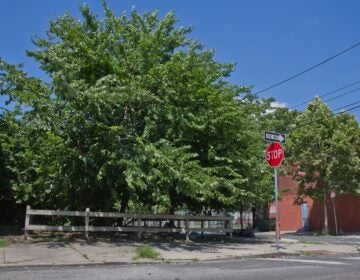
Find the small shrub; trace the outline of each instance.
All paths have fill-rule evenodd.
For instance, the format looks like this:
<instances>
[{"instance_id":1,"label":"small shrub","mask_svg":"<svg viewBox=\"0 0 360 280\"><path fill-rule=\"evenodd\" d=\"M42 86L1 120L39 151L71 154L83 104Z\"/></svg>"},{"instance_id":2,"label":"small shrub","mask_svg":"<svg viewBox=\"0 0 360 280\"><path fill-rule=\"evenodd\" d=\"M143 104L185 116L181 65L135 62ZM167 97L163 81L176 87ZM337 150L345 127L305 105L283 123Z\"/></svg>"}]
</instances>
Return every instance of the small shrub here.
<instances>
[{"instance_id":1,"label":"small shrub","mask_svg":"<svg viewBox=\"0 0 360 280\"><path fill-rule=\"evenodd\" d=\"M149 246L141 246L136 249L136 258L147 258L152 259L156 258L161 254L158 252L153 248Z\"/></svg>"},{"instance_id":2,"label":"small shrub","mask_svg":"<svg viewBox=\"0 0 360 280\"><path fill-rule=\"evenodd\" d=\"M260 231L267 231L274 230L274 226L271 220L269 219L266 219L258 221L257 225L257 229Z\"/></svg>"}]
</instances>

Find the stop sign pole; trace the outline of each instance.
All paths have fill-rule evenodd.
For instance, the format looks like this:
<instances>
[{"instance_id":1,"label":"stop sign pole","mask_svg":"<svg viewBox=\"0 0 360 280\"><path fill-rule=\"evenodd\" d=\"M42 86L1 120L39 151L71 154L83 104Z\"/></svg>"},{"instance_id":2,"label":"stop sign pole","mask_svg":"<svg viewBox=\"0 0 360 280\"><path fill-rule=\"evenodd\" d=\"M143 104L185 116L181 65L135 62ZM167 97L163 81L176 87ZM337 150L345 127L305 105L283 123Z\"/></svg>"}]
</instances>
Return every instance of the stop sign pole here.
<instances>
[{"instance_id":1,"label":"stop sign pole","mask_svg":"<svg viewBox=\"0 0 360 280\"><path fill-rule=\"evenodd\" d=\"M279 240L280 236L279 221L279 216L278 195L278 180L277 167L282 161L284 157L284 148L278 142L274 142L274 143L269 144L265 152L266 160L270 166L274 168L275 189L275 193L276 215L276 248L279 249Z\"/></svg>"}]
</instances>

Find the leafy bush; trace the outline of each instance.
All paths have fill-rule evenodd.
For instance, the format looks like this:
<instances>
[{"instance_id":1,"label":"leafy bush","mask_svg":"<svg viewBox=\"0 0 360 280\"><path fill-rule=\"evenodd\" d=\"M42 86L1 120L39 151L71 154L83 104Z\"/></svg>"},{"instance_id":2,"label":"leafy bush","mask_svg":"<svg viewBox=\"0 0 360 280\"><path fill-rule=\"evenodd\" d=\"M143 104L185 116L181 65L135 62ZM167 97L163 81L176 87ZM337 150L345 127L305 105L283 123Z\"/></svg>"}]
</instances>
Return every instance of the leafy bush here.
<instances>
[{"instance_id":1,"label":"leafy bush","mask_svg":"<svg viewBox=\"0 0 360 280\"><path fill-rule=\"evenodd\" d=\"M275 230L275 221L273 221L270 219L266 219L258 221L257 225L257 229L260 231L266 231Z\"/></svg>"}]
</instances>

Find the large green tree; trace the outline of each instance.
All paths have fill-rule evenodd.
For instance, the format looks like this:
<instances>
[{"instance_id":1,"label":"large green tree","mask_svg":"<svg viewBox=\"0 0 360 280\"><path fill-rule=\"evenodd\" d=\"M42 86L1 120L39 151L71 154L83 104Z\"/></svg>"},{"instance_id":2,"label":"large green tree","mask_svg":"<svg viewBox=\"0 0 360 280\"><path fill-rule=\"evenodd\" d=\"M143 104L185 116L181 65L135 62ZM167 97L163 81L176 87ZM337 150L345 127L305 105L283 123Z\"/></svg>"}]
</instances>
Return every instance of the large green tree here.
<instances>
[{"instance_id":1,"label":"large green tree","mask_svg":"<svg viewBox=\"0 0 360 280\"><path fill-rule=\"evenodd\" d=\"M16 117L19 126L7 146L10 161L7 167L15 176L12 187L19 201L26 201L34 205L81 209L89 206L96 209L125 211L130 203L146 207L158 206L170 213L184 206L196 212L210 209L221 210L235 210L240 204L247 205L268 199L268 173L259 165L262 146L262 139L257 122L257 115L251 111L259 105L251 99L241 100L236 97L249 91L246 87L230 85L226 80L233 69L233 65L216 62L213 50L206 50L196 41L186 38L191 28L178 27L175 15L170 13L160 20L156 11L141 15L133 9L129 16L123 15L117 18L104 2L105 19L98 19L86 5L81 7L82 21L78 20L67 14L51 22L46 38L34 38L35 49L26 53L39 63L41 69L50 77L48 82L27 75L20 68L1 61L0 66L1 77L0 92L17 104Z\"/></svg>"},{"instance_id":2,"label":"large green tree","mask_svg":"<svg viewBox=\"0 0 360 280\"><path fill-rule=\"evenodd\" d=\"M351 115L346 112L334 115L330 109L318 98L316 98L296 120L296 125L292 130L288 138L286 149L287 160L294 169L293 173L295 177L299 182L299 196L305 195L323 203L324 207L324 230L328 232L327 209L327 201L330 190L338 194L343 193L360 193L360 140L359 136L360 131L358 123Z\"/></svg>"},{"instance_id":3,"label":"large green tree","mask_svg":"<svg viewBox=\"0 0 360 280\"><path fill-rule=\"evenodd\" d=\"M22 222L25 217L23 210L24 208L18 200L16 199L14 190L12 189L12 185L11 183L15 177L15 175L12 170L8 168L11 161L12 156L9 152L9 148L14 139L14 133L18 128L17 122L12 115L5 111L0 116L0 214L0 225L9 225L18 224Z\"/></svg>"}]
</instances>

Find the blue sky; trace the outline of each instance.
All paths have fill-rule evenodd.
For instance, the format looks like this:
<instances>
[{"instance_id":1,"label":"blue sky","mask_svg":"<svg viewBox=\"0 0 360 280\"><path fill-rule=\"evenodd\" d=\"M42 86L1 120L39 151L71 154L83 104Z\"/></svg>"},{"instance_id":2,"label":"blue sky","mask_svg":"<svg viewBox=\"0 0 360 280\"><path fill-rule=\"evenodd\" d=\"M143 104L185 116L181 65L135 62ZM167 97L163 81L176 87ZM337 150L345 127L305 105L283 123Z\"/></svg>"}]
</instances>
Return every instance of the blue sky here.
<instances>
[{"instance_id":1,"label":"blue sky","mask_svg":"<svg viewBox=\"0 0 360 280\"><path fill-rule=\"evenodd\" d=\"M175 0L171 1L129 0L107 0L109 7L118 14L124 11L129 12L133 6L140 12L157 9L162 17L170 10L175 11L179 19L179 25L187 26L191 24L195 28L191 36L216 51L216 59L222 62L237 63L236 70L229 80L234 83L254 86L253 91L256 92L299 72L323 60L360 41L360 0L307 0L299 1L277 0L220 0ZM26 57L25 49L34 49L30 39L35 35L44 36L50 20L67 12L79 18L78 6L86 2L94 12L103 17L101 1L97 0L78 1L64 0L53 1L49 0L1 0L0 5L1 14L0 21L0 57L10 63L24 63L24 68L30 75L45 77L38 69L36 63ZM260 97L275 97L278 102L290 107L319 95L360 80L360 46L347 53L300 77L264 93ZM360 100L360 90L328 103L331 108L335 109ZM334 97L338 94L360 87L360 83L343 91L330 96ZM360 119L360 108L352 112ZM0 106L3 106L4 98L0 96Z\"/></svg>"}]
</instances>

